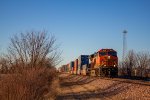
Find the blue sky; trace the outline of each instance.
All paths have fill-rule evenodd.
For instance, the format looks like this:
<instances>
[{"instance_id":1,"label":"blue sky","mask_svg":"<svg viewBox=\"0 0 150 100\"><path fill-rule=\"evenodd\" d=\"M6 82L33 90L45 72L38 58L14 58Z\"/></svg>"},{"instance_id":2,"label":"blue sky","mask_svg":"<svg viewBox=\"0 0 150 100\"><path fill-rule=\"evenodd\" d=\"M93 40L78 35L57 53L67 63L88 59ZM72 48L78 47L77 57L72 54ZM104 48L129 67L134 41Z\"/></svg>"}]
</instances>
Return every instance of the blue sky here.
<instances>
[{"instance_id":1,"label":"blue sky","mask_svg":"<svg viewBox=\"0 0 150 100\"><path fill-rule=\"evenodd\" d=\"M59 49L63 51L62 56L63 60L61 64L67 63L76 58L82 54L90 54L102 48L111 48L116 49L118 53L119 59L121 59L122 53L122 32L125 28L128 32L127 37L127 46L128 50L133 49L138 52L139 51L150 51L150 5L150 0L0 0L0 51L4 52L8 45L10 37L14 34L33 30L37 31L46 30L50 34L54 34L57 39L57 43L61 45Z\"/></svg>"}]
</instances>

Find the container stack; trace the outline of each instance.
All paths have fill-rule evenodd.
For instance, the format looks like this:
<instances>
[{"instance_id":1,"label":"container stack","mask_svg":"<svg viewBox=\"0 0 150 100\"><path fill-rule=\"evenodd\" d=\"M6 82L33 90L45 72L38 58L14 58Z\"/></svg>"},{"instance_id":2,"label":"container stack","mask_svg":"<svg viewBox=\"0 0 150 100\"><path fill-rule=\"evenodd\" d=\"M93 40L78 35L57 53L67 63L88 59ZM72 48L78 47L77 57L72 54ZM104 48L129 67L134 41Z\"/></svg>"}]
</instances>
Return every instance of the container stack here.
<instances>
[{"instance_id":1,"label":"container stack","mask_svg":"<svg viewBox=\"0 0 150 100\"><path fill-rule=\"evenodd\" d=\"M81 74L83 75L87 75L88 71L88 65L86 64L82 66L82 69Z\"/></svg>"},{"instance_id":2,"label":"container stack","mask_svg":"<svg viewBox=\"0 0 150 100\"><path fill-rule=\"evenodd\" d=\"M74 62L72 60L69 65L70 65L70 73L73 74L74 64Z\"/></svg>"},{"instance_id":3,"label":"container stack","mask_svg":"<svg viewBox=\"0 0 150 100\"><path fill-rule=\"evenodd\" d=\"M74 62L74 66L73 70L74 74L77 74L78 66L78 60L77 58Z\"/></svg>"},{"instance_id":4,"label":"container stack","mask_svg":"<svg viewBox=\"0 0 150 100\"><path fill-rule=\"evenodd\" d=\"M66 72L69 73L70 69L70 65L68 63L66 66Z\"/></svg>"},{"instance_id":5,"label":"container stack","mask_svg":"<svg viewBox=\"0 0 150 100\"><path fill-rule=\"evenodd\" d=\"M77 74L79 74L80 75L83 69L82 67L83 65L87 65L86 68L88 66L89 62L89 56L87 55L80 55L78 58L78 69Z\"/></svg>"}]
</instances>

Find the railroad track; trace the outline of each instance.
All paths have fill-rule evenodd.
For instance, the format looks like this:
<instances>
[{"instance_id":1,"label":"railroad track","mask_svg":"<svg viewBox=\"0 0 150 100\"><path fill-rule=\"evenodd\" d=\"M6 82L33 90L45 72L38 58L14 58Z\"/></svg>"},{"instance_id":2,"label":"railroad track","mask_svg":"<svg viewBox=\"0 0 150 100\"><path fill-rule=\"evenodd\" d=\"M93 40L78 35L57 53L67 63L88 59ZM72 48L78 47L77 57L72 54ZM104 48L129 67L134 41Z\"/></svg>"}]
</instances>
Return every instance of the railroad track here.
<instances>
[{"instance_id":1,"label":"railroad track","mask_svg":"<svg viewBox=\"0 0 150 100\"><path fill-rule=\"evenodd\" d=\"M103 77L99 77L95 76L96 77L92 76L89 76L85 75L87 76L82 75L78 75L81 76L86 77L99 79L110 80L121 82L128 83L138 84L143 85L150 86L150 81L139 80L133 79L122 78L118 77L114 78ZM70 75L74 76L75 76L77 75L71 74ZM67 74L69 75L68 73Z\"/></svg>"}]
</instances>

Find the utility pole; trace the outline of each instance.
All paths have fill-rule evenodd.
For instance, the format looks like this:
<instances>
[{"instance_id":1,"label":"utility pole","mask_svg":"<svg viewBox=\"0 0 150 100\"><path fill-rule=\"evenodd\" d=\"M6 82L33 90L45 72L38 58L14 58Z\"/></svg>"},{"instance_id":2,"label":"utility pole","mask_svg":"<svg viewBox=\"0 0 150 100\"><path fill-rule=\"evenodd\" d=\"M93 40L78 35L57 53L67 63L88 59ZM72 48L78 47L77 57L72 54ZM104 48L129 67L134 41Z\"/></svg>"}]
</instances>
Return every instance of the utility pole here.
<instances>
[{"instance_id":1,"label":"utility pole","mask_svg":"<svg viewBox=\"0 0 150 100\"><path fill-rule=\"evenodd\" d=\"M127 42L126 37L127 31L125 29L123 32L123 52L122 61L124 62L126 54L127 48Z\"/></svg>"}]
</instances>

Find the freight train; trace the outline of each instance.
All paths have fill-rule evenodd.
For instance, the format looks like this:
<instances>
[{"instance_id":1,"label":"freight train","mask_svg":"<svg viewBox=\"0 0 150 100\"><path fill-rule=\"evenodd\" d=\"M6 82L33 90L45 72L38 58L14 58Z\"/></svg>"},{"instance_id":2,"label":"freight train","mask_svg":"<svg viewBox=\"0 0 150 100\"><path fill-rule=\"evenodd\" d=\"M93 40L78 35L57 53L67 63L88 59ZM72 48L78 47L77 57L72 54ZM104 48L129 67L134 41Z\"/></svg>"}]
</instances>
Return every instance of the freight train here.
<instances>
[{"instance_id":1,"label":"freight train","mask_svg":"<svg viewBox=\"0 0 150 100\"><path fill-rule=\"evenodd\" d=\"M100 50L90 55L80 55L77 60L76 58L75 61L71 61L71 62L65 65L63 65L59 68L59 72L64 72L74 74L82 75L99 76L114 77L118 75L118 61L117 52L115 50L111 49L100 49Z\"/></svg>"}]
</instances>

